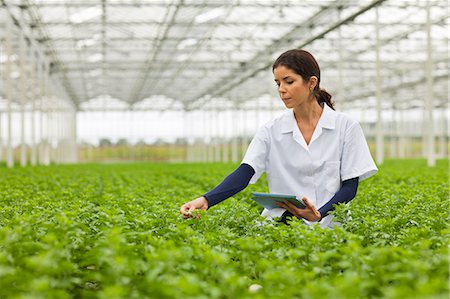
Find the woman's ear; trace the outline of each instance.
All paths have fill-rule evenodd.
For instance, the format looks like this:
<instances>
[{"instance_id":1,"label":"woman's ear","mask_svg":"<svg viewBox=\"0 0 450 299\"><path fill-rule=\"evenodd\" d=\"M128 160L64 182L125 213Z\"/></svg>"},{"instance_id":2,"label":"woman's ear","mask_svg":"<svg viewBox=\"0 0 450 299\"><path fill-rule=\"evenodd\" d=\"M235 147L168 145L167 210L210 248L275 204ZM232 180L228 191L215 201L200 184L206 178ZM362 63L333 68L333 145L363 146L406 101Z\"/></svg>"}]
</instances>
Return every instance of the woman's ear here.
<instances>
[{"instance_id":1,"label":"woman's ear","mask_svg":"<svg viewBox=\"0 0 450 299\"><path fill-rule=\"evenodd\" d=\"M309 87L310 91L314 90L318 83L318 78L315 76L311 76L309 80Z\"/></svg>"}]
</instances>

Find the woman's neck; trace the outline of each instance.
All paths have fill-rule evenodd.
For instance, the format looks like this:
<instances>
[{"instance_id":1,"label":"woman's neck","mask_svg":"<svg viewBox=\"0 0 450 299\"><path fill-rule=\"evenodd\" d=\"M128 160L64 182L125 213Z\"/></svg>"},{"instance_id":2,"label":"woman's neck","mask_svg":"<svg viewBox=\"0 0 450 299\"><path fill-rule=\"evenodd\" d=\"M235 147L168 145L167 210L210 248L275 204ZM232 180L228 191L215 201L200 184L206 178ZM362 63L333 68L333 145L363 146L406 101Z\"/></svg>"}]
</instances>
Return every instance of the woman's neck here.
<instances>
[{"instance_id":1,"label":"woman's neck","mask_svg":"<svg viewBox=\"0 0 450 299\"><path fill-rule=\"evenodd\" d=\"M320 117L322 113L323 109L319 103L315 99L312 101L296 107L294 107L294 115L297 122L298 124L299 122L306 123L313 123L317 122Z\"/></svg>"}]
</instances>

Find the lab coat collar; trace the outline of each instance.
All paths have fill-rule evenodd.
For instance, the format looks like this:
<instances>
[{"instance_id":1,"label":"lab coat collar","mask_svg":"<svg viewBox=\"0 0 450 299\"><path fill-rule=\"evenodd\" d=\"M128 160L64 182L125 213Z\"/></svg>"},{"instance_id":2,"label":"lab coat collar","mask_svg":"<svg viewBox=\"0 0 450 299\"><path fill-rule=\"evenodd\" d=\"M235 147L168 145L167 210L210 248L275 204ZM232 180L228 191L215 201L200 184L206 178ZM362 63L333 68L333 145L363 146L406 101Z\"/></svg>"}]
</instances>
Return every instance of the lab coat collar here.
<instances>
[{"instance_id":1,"label":"lab coat collar","mask_svg":"<svg viewBox=\"0 0 450 299\"><path fill-rule=\"evenodd\" d=\"M330 129L335 129L336 116L336 112L329 107L328 105L324 104L324 108L321 116L316 127ZM285 133L294 132L298 129L297 123L295 118L293 110L290 110L283 118L281 129L281 133Z\"/></svg>"}]
</instances>

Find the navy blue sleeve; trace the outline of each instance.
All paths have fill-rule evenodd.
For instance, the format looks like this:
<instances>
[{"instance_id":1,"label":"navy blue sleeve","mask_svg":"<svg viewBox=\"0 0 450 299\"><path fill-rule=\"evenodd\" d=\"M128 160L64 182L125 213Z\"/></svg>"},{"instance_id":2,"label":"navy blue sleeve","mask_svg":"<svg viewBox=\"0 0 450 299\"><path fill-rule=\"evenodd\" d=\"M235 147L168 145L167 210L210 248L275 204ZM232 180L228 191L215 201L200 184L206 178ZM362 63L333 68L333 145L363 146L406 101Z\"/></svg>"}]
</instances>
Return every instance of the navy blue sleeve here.
<instances>
[{"instance_id":1,"label":"navy blue sleeve","mask_svg":"<svg viewBox=\"0 0 450 299\"><path fill-rule=\"evenodd\" d=\"M254 175L255 171L250 165L243 163L233 172L229 175L218 185L207 193L203 195L208 201L208 208L209 208L232 196L241 191L247 187L251 178Z\"/></svg>"},{"instance_id":2,"label":"navy blue sleeve","mask_svg":"<svg viewBox=\"0 0 450 299\"><path fill-rule=\"evenodd\" d=\"M326 216L330 211L334 210L334 205L341 203L347 203L351 201L356 195L359 181L359 177L354 178L350 179L344 181L339 191L324 205L318 210L322 216L322 218Z\"/></svg>"}]
</instances>

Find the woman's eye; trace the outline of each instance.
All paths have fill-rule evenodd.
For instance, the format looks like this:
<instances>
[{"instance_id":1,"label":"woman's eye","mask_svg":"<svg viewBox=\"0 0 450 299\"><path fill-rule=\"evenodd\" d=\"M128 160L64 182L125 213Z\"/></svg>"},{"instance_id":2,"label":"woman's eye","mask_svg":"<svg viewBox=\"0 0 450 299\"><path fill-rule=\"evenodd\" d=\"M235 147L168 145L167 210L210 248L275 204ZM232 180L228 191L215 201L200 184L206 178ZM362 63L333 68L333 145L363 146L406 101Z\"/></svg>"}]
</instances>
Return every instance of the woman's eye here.
<instances>
[{"instance_id":1,"label":"woman's eye","mask_svg":"<svg viewBox=\"0 0 450 299\"><path fill-rule=\"evenodd\" d=\"M288 81L285 83L290 84L294 83L292 82L294 81Z\"/></svg>"}]
</instances>

